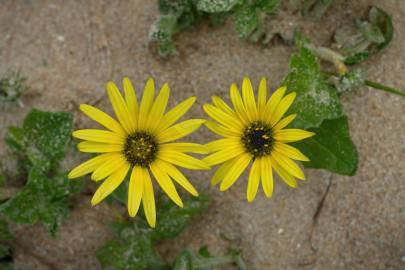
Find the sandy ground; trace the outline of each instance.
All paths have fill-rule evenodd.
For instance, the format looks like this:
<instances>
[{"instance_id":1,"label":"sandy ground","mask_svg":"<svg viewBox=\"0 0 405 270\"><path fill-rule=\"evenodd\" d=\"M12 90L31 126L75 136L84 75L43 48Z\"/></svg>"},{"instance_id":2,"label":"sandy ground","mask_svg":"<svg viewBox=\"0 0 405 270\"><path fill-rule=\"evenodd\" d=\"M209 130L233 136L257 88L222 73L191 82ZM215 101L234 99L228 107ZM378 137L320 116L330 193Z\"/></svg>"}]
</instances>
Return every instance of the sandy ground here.
<instances>
[{"instance_id":1,"label":"sandy ground","mask_svg":"<svg viewBox=\"0 0 405 270\"><path fill-rule=\"evenodd\" d=\"M224 195L209 186L210 172L201 173L187 172L198 189L213 196L212 207L175 240L167 241L160 246L161 251L169 257L185 247L195 250L206 243L213 253L225 253L230 244L220 236L225 235L242 250L250 269L262 270L283 269L405 269L405 105L403 98L364 88L356 93L344 95L343 102L350 121L351 132L359 151L360 161L357 176L345 177L315 170L306 170L308 180L293 190L277 181L272 199L267 201L261 193L252 205L245 201L246 175ZM188 116L203 117L201 106L214 94L226 96L231 82L241 82L242 76L249 75L256 86L262 76L268 77L273 90L286 73L290 54L295 49L277 43L267 47L251 44L238 39L230 22L226 26L214 30L204 25L183 33L176 39L180 55L166 60L159 59L148 47L148 29L158 14L154 1L44 1L2 0L0 4L0 73L12 68L20 69L29 79L29 89L21 100L26 105L22 108L9 104L0 104L0 159L9 174L13 175L13 163L3 141L8 125L20 125L27 112L33 107L45 110L66 110L74 112L77 127L89 126L91 122L77 111L77 103L97 103L101 109L112 112L104 91L104 83L110 79L118 81L127 74L140 90L149 76L155 77L157 86L169 81L172 91L171 106L190 95L198 95L198 100ZM77 199L77 204L70 219L64 223L57 239L51 238L40 226L13 228L17 238L15 256L17 269L101 269L94 255L95 250L111 236L105 225L111 218L109 205L103 204L95 208L90 207L89 197L84 196ZM371 79L398 87L404 86L405 58L404 47L405 3L399 0L375 1L342 1L327 13L321 24L289 14L279 20L286 25L301 22L307 35L321 44L330 44L330 37L335 27L365 12L370 4L378 4L393 16L395 31L394 39L388 49L363 65ZM212 137L207 130L203 129L191 138L205 143ZM318 218L313 218L330 182L330 187Z\"/></svg>"}]
</instances>

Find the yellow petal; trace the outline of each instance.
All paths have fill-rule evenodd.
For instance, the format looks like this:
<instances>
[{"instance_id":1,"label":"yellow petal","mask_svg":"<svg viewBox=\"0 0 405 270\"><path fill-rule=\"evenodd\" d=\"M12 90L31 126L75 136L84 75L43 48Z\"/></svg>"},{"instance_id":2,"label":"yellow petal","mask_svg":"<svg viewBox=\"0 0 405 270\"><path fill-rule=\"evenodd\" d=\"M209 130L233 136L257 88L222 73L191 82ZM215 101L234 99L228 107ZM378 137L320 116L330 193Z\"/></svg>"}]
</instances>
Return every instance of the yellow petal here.
<instances>
[{"instance_id":1,"label":"yellow petal","mask_svg":"<svg viewBox=\"0 0 405 270\"><path fill-rule=\"evenodd\" d=\"M118 134L110 131L101 130L93 129L83 129L81 130L73 131L72 136L79 139L91 141L96 142L106 143L117 144L124 144L125 140L125 138Z\"/></svg>"},{"instance_id":2,"label":"yellow petal","mask_svg":"<svg viewBox=\"0 0 405 270\"><path fill-rule=\"evenodd\" d=\"M290 174L295 177L302 180L305 180L305 176L304 174L297 164L289 158L281 154L277 151L273 151L271 154L272 156L281 167Z\"/></svg>"},{"instance_id":3,"label":"yellow petal","mask_svg":"<svg viewBox=\"0 0 405 270\"><path fill-rule=\"evenodd\" d=\"M162 150L158 152L158 158L159 158L170 163L186 168L196 170L209 170L210 168L206 163L193 157L183 153L176 151L166 151Z\"/></svg>"},{"instance_id":4,"label":"yellow petal","mask_svg":"<svg viewBox=\"0 0 405 270\"><path fill-rule=\"evenodd\" d=\"M196 97L190 97L176 106L163 116L162 121L161 121L159 126L159 130L165 130L183 116L190 108L194 103L196 99Z\"/></svg>"},{"instance_id":5,"label":"yellow petal","mask_svg":"<svg viewBox=\"0 0 405 270\"><path fill-rule=\"evenodd\" d=\"M293 176L291 175L283 169L282 168L277 162L274 158L270 157L271 163L275 171L288 186L295 188L297 187L297 183Z\"/></svg>"},{"instance_id":6,"label":"yellow petal","mask_svg":"<svg viewBox=\"0 0 405 270\"><path fill-rule=\"evenodd\" d=\"M227 128L212 121L206 121L205 124L205 126L213 132L221 136L228 137L236 137L240 136L240 132L237 132L233 130Z\"/></svg>"},{"instance_id":7,"label":"yellow petal","mask_svg":"<svg viewBox=\"0 0 405 270\"><path fill-rule=\"evenodd\" d=\"M263 157L261 160L261 174L262 186L266 197L271 197L273 192L273 178L271 161L269 157Z\"/></svg>"},{"instance_id":8,"label":"yellow petal","mask_svg":"<svg viewBox=\"0 0 405 270\"><path fill-rule=\"evenodd\" d=\"M209 104L204 104L203 107L204 111L213 119L221 124L225 126L229 129L237 133L239 133L244 127L244 126L237 116L235 117L230 115L226 113L214 106Z\"/></svg>"},{"instance_id":9,"label":"yellow petal","mask_svg":"<svg viewBox=\"0 0 405 270\"><path fill-rule=\"evenodd\" d=\"M104 181L97 190L94 195L90 203L94 206L100 202L114 191L122 182L127 174L130 167L130 165L128 164L124 164L119 168Z\"/></svg>"},{"instance_id":10,"label":"yellow petal","mask_svg":"<svg viewBox=\"0 0 405 270\"><path fill-rule=\"evenodd\" d=\"M228 138L216 140L206 144L207 150L208 148L210 152L214 152L226 149L231 148L238 146L242 147L240 139L235 137L233 138Z\"/></svg>"},{"instance_id":11,"label":"yellow petal","mask_svg":"<svg viewBox=\"0 0 405 270\"><path fill-rule=\"evenodd\" d=\"M165 171L162 171L159 166L159 161L157 160L150 165L150 169L159 185L172 201L180 207L184 207L181 199L172 181Z\"/></svg>"},{"instance_id":12,"label":"yellow petal","mask_svg":"<svg viewBox=\"0 0 405 270\"><path fill-rule=\"evenodd\" d=\"M260 82L258 96L258 110L260 119L263 119L262 116L264 112L266 106L267 92L266 79L264 78L262 78Z\"/></svg>"},{"instance_id":13,"label":"yellow petal","mask_svg":"<svg viewBox=\"0 0 405 270\"><path fill-rule=\"evenodd\" d=\"M233 167L234 164L237 159L238 158L234 158L232 159L227 161L220 166L214 174L212 180L211 179L211 184L212 186L216 185L221 181L222 181L225 176L231 167Z\"/></svg>"},{"instance_id":14,"label":"yellow petal","mask_svg":"<svg viewBox=\"0 0 405 270\"><path fill-rule=\"evenodd\" d=\"M187 120L180 123L172 126L157 135L158 139L159 142L162 143L176 140L185 136L193 132L201 126L205 121L204 119L190 119L192 120Z\"/></svg>"},{"instance_id":15,"label":"yellow petal","mask_svg":"<svg viewBox=\"0 0 405 270\"><path fill-rule=\"evenodd\" d=\"M226 161L244 153L245 149L239 145L235 145L231 148L226 148L222 150L209 155L207 157L203 158L203 161L210 166L216 165Z\"/></svg>"},{"instance_id":16,"label":"yellow petal","mask_svg":"<svg viewBox=\"0 0 405 270\"><path fill-rule=\"evenodd\" d=\"M248 183L247 190L247 198L248 202L252 202L254 199L257 193L258 188L260 179L260 166L259 161L261 159L255 159L250 170Z\"/></svg>"},{"instance_id":17,"label":"yellow petal","mask_svg":"<svg viewBox=\"0 0 405 270\"><path fill-rule=\"evenodd\" d=\"M145 214L147 220L149 224L152 228L154 228L156 224L156 213L155 202L153 186L151 180L148 170L145 169L141 171L143 172L142 178L144 181L144 189L142 197L142 201Z\"/></svg>"},{"instance_id":18,"label":"yellow petal","mask_svg":"<svg viewBox=\"0 0 405 270\"><path fill-rule=\"evenodd\" d=\"M274 112L274 113L270 119L270 123L272 127L273 126L277 123L279 122L279 121L285 113L289 108L295 99L297 93L293 92L284 97L280 102Z\"/></svg>"},{"instance_id":19,"label":"yellow petal","mask_svg":"<svg viewBox=\"0 0 405 270\"><path fill-rule=\"evenodd\" d=\"M238 89L236 85L234 84L232 84L230 90L230 95L231 101L235 109L237 115L241 122L246 125L247 123L248 125L249 121L248 116L241 97Z\"/></svg>"},{"instance_id":20,"label":"yellow petal","mask_svg":"<svg viewBox=\"0 0 405 270\"><path fill-rule=\"evenodd\" d=\"M242 88L242 92L244 104L244 106L246 109L247 114L250 122L258 120L258 113L256 105L255 99L251 82L250 82L249 78L245 78L243 79Z\"/></svg>"},{"instance_id":21,"label":"yellow petal","mask_svg":"<svg viewBox=\"0 0 405 270\"><path fill-rule=\"evenodd\" d=\"M233 115L235 112L230 108L226 102L219 97L217 96L212 96L212 101L215 106L227 113L231 115Z\"/></svg>"},{"instance_id":22,"label":"yellow petal","mask_svg":"<svg viewBox=\"0 0 405 270\"><path fill-rule=\"evenodd\" d=\"M166 108L170 93L170 89L167 83L165 83L162 88L159 94L155 100L149 114L148 119L148 126L147 128L152 131L156 130L157 126L158 127L163 115Z\"/></svg>"},{"instance_id":23,"label":"yellow petal","mask_svg":"<svg viewBox=\"0 0 405 270\"><path fill-rule=\"evenodd\" d=\"M135 166L132 171L128 188L128 210L129 216L134 217L135 217L139 209L142 198L142 195L144 190L143 186L144 186L143 172L144 168L137 166Z\"/></svg>"},{"instance_id":24,"label":"yellow petal","mask_svg":"<svg viewBox=\"0 0 405 270\"><path fill-rule=\"evenodd\" d=\"M85 141L86 142L80 142L77 147L78 147L79 151L89 153L95 153L114 152L119 152L123 151L125 145L121 144L115 144L101 143Z\"/></svg>"},{"instance_id":25,"label":"yellow petal","mask_svg":"<svg viewBox=\"0 0 405 270\"><path fill-rule=\"evenodd\" d=\"M250 154L245 153L237 158L233 166L231 167L226 175L220 185L220 191L224 191L231 187L236 181L248 165L250 161L252 158Z\"/></svg>"},{"instance_id":26,"label":"yellow petal","mask_svg":"<svg viewBox=\"0 0 405 270\"><path fill-rule=\"evenodd\" d=\"M68 174L68 178L71 179L80 177L89 173L95 170L98 166L102 164L108 160L110 160L115 157L115 153L109 153L105 154L102 154L90 159L76 167Z\"/></svg>"},{"instance_id":27,"label":"yellow petal","mask_svg":"<svg viewBox=\"0 0 405 270\"><path fill-rule=\"evenodd\" d=\"M125 77L123 79L123 85L126 103L128 108L128 110L135 123L135 128L137 125L138 116L139 112L139 108L136 95L136 92L129 78Z\"/></svg>"},{"instance_id":28,"label":"yellow petal","mask_svg":"<svg viewBox=\"0 0 405 270\"><path fill-rule=\"evenodd\" d=\"M110 116L102 111L90 105L85 104L81 104L80 106L80 110L90 118L107 128L124 137L126 133L123 129L119 123Z\"/></svg>"},{"instance_id":29,"label":"yellow petal","mask_svg":"<svg viewBox=\"0 0 405 270\"><path fill-rule=\"evenodd\" d=\"M276 151L280 153L280 154L284 154L286 156L295 160L305 161L309 161L309 158L304 155L304 154L294 147L283 143L277 142L274 145L274 151Z\"/></svg>"},{"instance_id":30,"label":"yellow petal","mask_svg":"<svg viewBox=\"0 0 405 270\"><path fill-rule=\"evenodd\" d=\"M135 131L135 120L134 116L131 116L128 109L127 105L122 96L119 90L115 84L111 81L109 82L108 82L106 87L107 89L108 96L109 98L115 113L119 121L124 129L127 133L131 133Z\"/></svg>"},{"instance_id":31,"label":"yellow petal","mask_svg":"<svg viewBox=\"0 0 405 270\"><path fill-rule=\"evenodd\" d=\"M152 106L154 97L154 83L153 79L150 78L146 83L144 90L144 91L141 102L139 115L138 124L138 128L141 130L145 130L146 126L147 126L147 122L150 110Z\"/></svg>"},{"instance_id":32,"label":"yellow petal","mask_svg":"<svg viewBox=\"0 0 405 270\"><path fill-rule=\"evenodd\" d=\"M174 180L191 194L194 196L198 196L198 192L196 190L193 186L187 179L176 167L169 163L162 160L159 160L159 164L158 166L164 171Z\"/></svg>"},{"instance_id":33,"label":"yellow petal","mask_svg":"<svg viewBox=\"0 0 405 270\"><path fill-rule=\"evenodd\" d=\"M167 144L161 144L159 147L160 149L176 151L183 152L195 153L200 154L205 154L209 153L209 152L208 148L204 145L193 143L171 143Z\"/></svg>"},{"instance_id":34,"label":"yellow petal","mask_svg":"<svg viewBox=\"0 0 405 270\"><path fill-rule=\"evenodd\" d=\"M311 137L315 135L315 133L299 129L281 129L283 130L274 131L274 135L273 136L276 141L285 142L293 142L302 140Z\"/></svg>"},{"instance_id":35,"label":"yellow petal","mask_svg":"<svg viewBox=\"0 0 405 270\"><path fill-rule=\"evenodd\" d=\"M280 121L273 127L273 131L280 130L287 126L288 125L296 118L296 114L292 114L284 118Z\"/></svg>"},{"instance_id":36,"label":"yellow petal","mask_svg":"<svg viewBox=\"0 0 405 270\"><path fill-rule=\"evenodd\" d=\"M265 110L263 114L263 121L270 123L270 119L272 118L274 112L285 93L286 91L286 87L280 87L272 94L269 100L266 104Z\"/></svg>"},{"instance_id":37,"label":"yellow petal","mask_svg":"<svg viewBox=\"0 0 405 270\"><path fill-rule=\"evenodd\" d=\"M91 179L95 181L99 181L112 174L125 164L127 164L128 163L122 154L123 153L111 153L115 155L113 157L102 164L96 169L92 172Z\"/></svg>"}]
</instances>

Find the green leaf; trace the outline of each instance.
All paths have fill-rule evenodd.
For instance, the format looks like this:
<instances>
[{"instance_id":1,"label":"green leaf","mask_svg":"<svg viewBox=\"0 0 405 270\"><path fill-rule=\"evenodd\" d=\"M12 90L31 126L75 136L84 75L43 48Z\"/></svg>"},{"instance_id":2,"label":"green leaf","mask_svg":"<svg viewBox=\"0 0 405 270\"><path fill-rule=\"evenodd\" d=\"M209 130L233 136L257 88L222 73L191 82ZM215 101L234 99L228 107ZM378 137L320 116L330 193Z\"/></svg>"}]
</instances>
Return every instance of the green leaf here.
<instances>
[{"instance_id":1,"label":"green leaf","mask_svg":"<svg viewBox=\"0 0 405 270\"><path fill-rule=\"evenodd\" d=\"M81 182L68 180L65 175L58 175L51 177L47 176L34 166L29 173L27 184L22 189L16 196L1 205L0 210L5 216L15 223L26 224L34 224L40 221L51 234L55 236L58 226L62 220L68 216L69 211L68 204L68 200L70 196L81 188Z\"/></svg>"},{"instance_id":2,"label":"green leaf","mask_svg":"<svg viewBox=\"0 0 405 270\"><path fill-rule=\"evenodd\" d=\"M3 244L0 244L0 260L5 257L9 255L10 253L10 247ZM0 269L2 269L1 267L1 263L0 265Z\"/></svg>"},{"instance_id":3,"label":"green leaf","mask_svg":"<svg viewBox=\"0 0 405 270\"><path fill-rule=\"evenodd\" d=\"M208 206L209 202L209 197L201 195L197 197L191 197L187 199L184 203L184 207L180 208L176 206L165 196L161 196L159 199L157 208L158 210L157 216L158 220L156 228L152 232L152 238L155 242L163 238L171 238L175 237L181 233L185 229L189 222L190 218L203 212Z\"/></svg>"},{"instance_id":4,"label":"green leaf","mask_svg":"<svg viewBox=\"0 0 405 270\"><path fill-rule=\"evenodd\" d=\"M242 2L239 0L198 0L197 3L197 9L208 13L212 13L227 12L231 10L234 6L240 2Z\"/></svg>"},{"instance_id":5,"label":"green leaf","mask_svg":"<svg viewBox=\"0 0 405 270\"><path fill-rule=\"evenodd\" d=\"M310 160L309 162L303 162L304 166L310 168L322 168L337 173L345 175L354 175L357 169L358 159L358 154L356 148L351 139L348 124L346 116L330 120L325 120L319 128L312 128L308 130L317 133L314 137L295 143L295 146L308 156Z\"/></svg>"},{"instance_id":6,"label":"green leaf","mask_svg":"<svg viewBox=\"0 0 405 270\"><path fill-rule=\"evenodd\" d=\"M255 4L260 10L269 14L273 15L277 13L279 9L280 5L280 0L257 0Z\"/></svg>"},{"instance_id":7,"label":"green leaf","mask_svg":"<svg viewBox=\"0 0 405 270\"><path fill-rule=\"evenodd\" d=\"M322 73L321 73L319 64L316 57L307 49L301 48L299 52L291 57L289 68L290 69L289 73L283 81L283 85L287 86L288 91L294 91L297 95L296 99L288 112L297 114L297 117L293 124L297 127L305 129L312 127L318 127L326 119L333 119L341 117L343 114L341 104L336 91L327 81Z\"/></svg>"},{"instance_id":8,"label":"green leaf","mask_svg":"<svg viewBox=\"0 0 405 270\"><path fill-rule=\"evenodd\" d=\"M184 250L177 256L172 269L175 270L191 270L195 269L193 266L192 254L189 251L185 250Z\"/></svg>"},{"instance_id":9,"label":"green leaf","mask_svg":"<svg viewBox=\"0 0 405 270\"><path fill-rule=\"evenodd\" d=\"M17 151L28 159L31 165L36 167L43 171L48 171L54 168L65 156L67 146L70 141L73 124L73 118L71 113L61 112L44 112L39 110L33 109L26 117L22 128L11 127L6 138L6 142L12 149Z\"/></svg>"},{"instance_id":10,"label":"green leaf","mask_svg":"<svg viewBox=\"0 0 405 270\"><path fill-rule=\"evenodd\" d=\"M137 224L124 221L118 221L111 224L114 231L117 236L117 238L108 242L98 250L96 255L103 267L109 266L113 266L113 269L121 270L132 269L136 270L151 269L165 269L166 264L156 251L151 240L150 235L151 230L145 223Z\"/></svg>"},{"instance_id":11,"label":"green leaf","mask_svg":"<svg viewBox=\"0 0 405 270\"><path fill-rule=\"evenodd\" d=\"M173 15L161 15L158 19L151 27L149 34L149 39L156 43L157 48L159 55L163 57L167 56L176 52L172 37L177 31L176 24L177 26L177 17Z\"/></svg>"},{"instance_id":12,"label":"green leaf","mask_svg":"<svg viewBox=\"0 0 405 270\"><path fill-rule=\"evenodd\" d=\"M234 19L235 27L241 38L246 38L259 26L260 20L256 7L252 5L244 5L237 9L237 10L234 15Z\"/></svg>"},{"instance_id":13,"label":"green leaf","mask_svg":"<svg viewBox=\"0 0 405 270\"><path fill-rule=\"evenodd\" d=\"M8 224L6 220L5 220L3 216L0 216L0 241L5 241L13 239L13 237L11 233L8 228Z\"/></svg>"},{"instance_id":14,"label":"green leaf","mask_svg":"<svg viewBox=\"0 0 405 270\"><path fill-rule=\"evenodd\" d=\"M344 61L345 63L350 65L360 63L385 48L391 41L393 37L393 25L391 16L381 9L373 6L369 9L368 20L356 20L356 24L344 25L335 32L334 38L337 44L342 48L342 52L346 57Z\"/></svg>"},{"instance_id":15,"label":"green leaf","mask_svg":"<svg viewBox=\"0 0 405 270\"><path fill-rule=\"evenodd\" d=\"M168 200L164 199L159 199L157 205L157 227L154 229L150 228L145 219L138 218L136 223L132 223L127 221L120 221L114 222L111 226L116 235L116 239L108 242L97 251L97 257L101 264L105 267L109 266L116 270L131 269L152 269L156 270L163 269L167 269L167 264L155 250L154 245L159 241L165 238L173 237L181 233L192 217L200 212L207 207L208 201L207 196L201 196L197 198L189 198L184 201L184 208L180 208Z\"/></svg>"}]
</instances>

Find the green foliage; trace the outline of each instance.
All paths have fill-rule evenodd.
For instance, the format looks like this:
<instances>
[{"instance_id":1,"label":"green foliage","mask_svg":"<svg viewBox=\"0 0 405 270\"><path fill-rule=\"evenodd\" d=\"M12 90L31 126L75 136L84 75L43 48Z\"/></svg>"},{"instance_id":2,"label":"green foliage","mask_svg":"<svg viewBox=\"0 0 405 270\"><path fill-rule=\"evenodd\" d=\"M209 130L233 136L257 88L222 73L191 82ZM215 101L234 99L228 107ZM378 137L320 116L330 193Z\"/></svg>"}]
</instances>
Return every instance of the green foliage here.
<instances>
[{"instance_id":1,"label":"green foliage","mask_svg":"<svg viewBox=\"0 0 405 270\"><path fill-rule=\"evenodd\" d=\"M301 48L299 53L292 55L289 67L290 71L284 80L283 85L287 86L288 91L293 91L297 93L297 97L290 109L288 113L297 113L297 117L293 124L296 126L305 129L312 127L319 127L324 120L337 118L343 115L341 104L336 91L327 81L323 74L321 73L319 64L316 57L306 48Z\"/></svg>"},{"instance_id":2,"label":"green foliage","mask_svg":"<svg viewBox=\"0 0 405 270\"><path fill-rule=\"evenodd\" d=\"M182 30L198 23L199 23L202 17L202 13L196 9L195 4L193 0L159 0L159 10L162 14L153 24L149 32L149 38L155 45L160 56L165 57L176 52L175 46L173 42L173 35Z\"/></svg>"},{"instance_id":3,"label":"green foliage","mask_svg":"<svg viewBox=\"0 0 405 270\"><path fill-rule=\"evenodd\" d=\"M166 56L172 54L176 52L175 46L174 46L172 37L176 31L177 17L172 15L161 15L158 19L152 26L150 30L150 37L149 35L150 40L156 42L157 50L161 56Z\"/></svg>"},{"instance_id":4,"label":"green foliage","mask_svg":"<svg viewBox=\"0 0 405 270\"><path fill-rule=\"evenodd\" d=\"M333 0L308 0L300 1L298 0L296 4L299 6L295 8L300 9L303 15L312 17L316 19L320 19L328 9L331 5L333 2Z\"/></svg>"},{"instance_id":5,"label":"green foliage","mask_svg":"<svg viewBox=\"0 0 405 270\"><path fill-rule=\"evenodd\" d=\"M4 203L0 207L1 212L14 223L27 224L32 225L40 221L50 233L54 235L62 219L67 217L69 212L68 200L71 195L80 189L80 182L69 181L64 174L57 175L50 177L46 175L34 166L29 173L28 180L26 184L16 196Z\"/></svg>"},{"instance_id":6,"label":"green foliage","mask_svg":"<svg viewBox=\"0 0 405 270\"><path fill-rule=\"evenodd\" d=\"M61 173L57 171L60 162L65 156L68 144L70 143L73 122L71 113L59 112L45 112L34 109L26 116L22 128L10 127L6 139L6 143L23 158L22 161L28 171L28 179L26 183L15 197L11 198L0 206L0 210L4 216L13 222L23 224L34 224L40 221L51 234L55 235L58 226L63 218L67 217L69 210L68 200L72 194L79 191L81 187L81 183L68 180L65 173Z\"/></svg>"},{"instance_id":7,"label":"green foliage","mask_svg":"<svg viewBox=\"0 0 405 270\"><path fill-rule=\"evenodd\" d=\"M358 154L355 146L352 141L349 133L349 129L346 116L344 116L339 118L330 120L325 120L319 128L311 128L308 130L317 133L314 137L295 143L300 150L310 157L310 161L304 163L305 166L311 168L321 168L329 170L329 171L345 175L354 175L356 171L358 162Z\"/></svg>"},{"instance_id":8,"label":"green foliage","mask_svg":"<svg viewBox=\"0 0 405 270\"><path fill-rule=\"evenodd\" d=\"M190 252L186 250L184 251L183 251L176 257L173 268L171 269L176 270L192 270L194 269L193 264L193 260L191 252Z\"/></svg>"},{"instance_id":9,"label":"green foliage","mask_svg":"<svg viewBox=\"0 0 405 270\"><path fill-rule=\"evenodd\" d=\"M354 70L346 73L341 76L335 81L333 82L338 92L339 93L348 92L356 90L365 84L364 74L359 70Z\"/></svg>"},{"instance_id":10,"label":"green foliage","mask_svg":"<svg viewBox=\"0 0 405 270\"><path fill-rule=\"evenodd\" d=\"M25 118L22 128L10 127L6 139L8 146L28 161L28 167L33 166L40 170L45 172L54 169L59 162L64 158L67 146L70 141L73 122L73 118L70 113L60 112L56 113L50 112L44 112L39 110L33 109Z\"/></svg>"},{"instance_id":11,"label":"green foliage","mask_svg":"<svg viewBox=\"0 0 405 270\"><path fill-rule=\"evenodd\" d=\"M25 90L26 90L26 86L25 83L26 79L20 72L16 71L11 71L6 74L1 78L0 79L0 101L9 101L13 102L16 101L18 102L20 97Z\"/></svg>"},{"instance_id":12,"label":"green foliage","mask_svg":"<svg viewBox=\"0 0 405 270\"><path fill-rule=\"evenodd\" d=\"M298 54L294 54L291 58L290 63L290 71L284 81L284 85L288 87L289 91L295 91L297 94L296 100L287 113L297 113L297 119L292 125L299 128L307 129L317 134L312 138L296 143L297 147L310 158L311 162L305 162L303 166L314 168L321 168L329 170L336 173L347 175L353 175L357 168L358 155L355 146L350 138L349 129L346 118L343 113L341 105L336 88L329 84L320 70L320 67L315 56L307 49L301 48ZM355 74L348 74L346 80L350 80L355 81Z\"/></svg>"},{"instance_id":13,"label":"green foliage","mask_svg":"<svg viewBox=\"0 0 405 270\"><path fill-rule=\"evenodd\" d=\"M212 13L227 12L231 10L234 6L240 2L242 1L240 0L198 0L197 3L197 9L208 13Z\"/></svg>"},{"instance_id":14,"label":"green foliage","mask_svg":"<svg viewBox=\"0 0 405 270\"><path fill-rule=\"evenodd\" d=\"M149 34L149 38L156 46L158 53L164 57L176 53L173 37L177 32L199 23L205 18L209 19L211 25L216 26L223 24L228 17L234 17L235 28L241 38L248 38L253 35L252 41L259 41L265 34L263 26L266 15L272 15L276 14L280 5L280 0L256 0L252 1L248 0L159 0L159 8L161 15L151 27Z\"/></svg>"},{"instance_id":15,"label":"green foliage","mask_svg":"<svg viewBox=\"0 0 405 270\"><path fill-rule=\"evenodd\" d=\"M355 25L345 25L337 30L334 36L335 41L342 47L342 52L345 56L344 62L347 64L356 64L362 62L386 47L392 39L393 35L393 25L391 16L381 9L374 6L370 8L368 15L368 20L356 20Z\"/></svg>"},{"instance_id":16,"label":"green foliage","mask_svg":"<svg viewBox=\"0 0 405 270\"><path fill-rule=\"evenodd\" d=\"M200 213L208 207L208 198L204 196L194 197L188 198L184 203L184 208L179 208L164 197L160 195L157 206L157 218L158 222L155 229L151 229L144 218L139 218L137 223L132 223L124 220L113 224L113 228L116 234L117 238L108 242L97 251L97 257L103 267L110 266L117 270L126 269L136 270L139 269L166 269L167 265L154 248L155 244L162 239L175 237L182 232L189 222L190 218Z\"/></svg>"},{"instance_id":17,"label":"green foliage","mask_svg":"<svg viewBox=\"0 0 405 270\"><path fill-rule=\"evenodd\" d=\"M259 14L257 11L255 6L247 5L242 5L235 13L235 27L241 38L247 38L258 26L260 22Z\"/></svg>"},{"instance_id":18,"label":"green foliage","mask_svg":"<svg viewBox=\"0 0 405 270\"><path fill-rule=\"evenodd\" d=\"M12 265L11 248L8 244L8 240L9 241L13 239L13 237L8 228L8 226L7 221L3 218L5 217L0 216L0 269L4 270L8 269L12 269Z\"/></svg>"}]
</instances>

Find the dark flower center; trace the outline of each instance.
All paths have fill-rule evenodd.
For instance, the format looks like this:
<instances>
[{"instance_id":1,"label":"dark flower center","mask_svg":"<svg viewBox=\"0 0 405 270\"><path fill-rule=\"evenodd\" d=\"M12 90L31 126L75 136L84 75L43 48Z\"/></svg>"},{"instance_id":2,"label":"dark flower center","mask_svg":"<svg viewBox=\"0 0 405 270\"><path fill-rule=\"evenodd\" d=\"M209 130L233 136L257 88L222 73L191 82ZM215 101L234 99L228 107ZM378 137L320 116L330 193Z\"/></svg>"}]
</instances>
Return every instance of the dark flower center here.
<instances>
[{"instance_id":1,"label":"dark flower center","mask_svg":"<svg viewBox=\"0 0 405 270\"><path fill-rule=\"evenodd\" d=\"M270 126L260 121L256 121L247 126L243 134L241 139L244 146L247 151L252 154L256 157L260 157L262 156L271 154L273 146L274 141L272 137L272 131Z\"/></svg>"},{"instance_id":2,"label":"dark flower center","mask_svg":"<svg viewBox=\"0 0 405 270\"><path fill-rule=\"evenodd\" d=\"M132 166L136 166L147 167L155 160L157 154L158 148L158 144L153 136L145 132L137 132L128 136L125 143L124 150L124 154L127 160Z\"/></svg>"}]
</instances>

